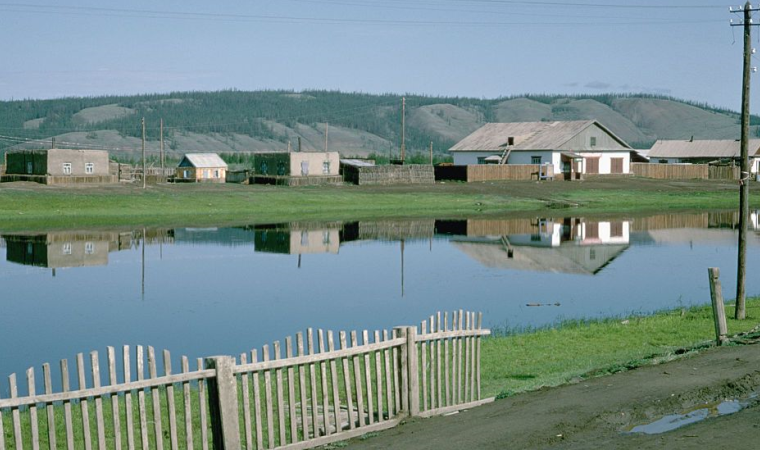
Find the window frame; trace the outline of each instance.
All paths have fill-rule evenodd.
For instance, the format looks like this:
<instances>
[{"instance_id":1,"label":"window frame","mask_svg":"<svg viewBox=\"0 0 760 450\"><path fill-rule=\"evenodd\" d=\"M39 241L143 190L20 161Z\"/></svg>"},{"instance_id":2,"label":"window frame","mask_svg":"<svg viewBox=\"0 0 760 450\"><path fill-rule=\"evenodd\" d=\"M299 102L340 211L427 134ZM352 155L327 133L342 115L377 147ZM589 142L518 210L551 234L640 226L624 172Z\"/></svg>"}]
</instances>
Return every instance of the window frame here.
<instances>
[{"instance_id":1,"label":"window frame","mask_svg":"<svg viewBox=\"0 0 760 450\"><path fill-rule=\"evenodd\" d=\"M62 170L64 175L71 175L72 173L72 163L68 162L64 162L63 164L62 162Z\"/></svg>"},{"instance_id":2,"label":"window frame","mask_svg":"<svg viewBox=\"0 0 760 450\"><path fill-rule=\"evenodd\" d=\"M85 162L85 174L91 175L95 173L94 172L95 164L91 162L87 162L86 164Z\"/></svg>"}]
</instances>

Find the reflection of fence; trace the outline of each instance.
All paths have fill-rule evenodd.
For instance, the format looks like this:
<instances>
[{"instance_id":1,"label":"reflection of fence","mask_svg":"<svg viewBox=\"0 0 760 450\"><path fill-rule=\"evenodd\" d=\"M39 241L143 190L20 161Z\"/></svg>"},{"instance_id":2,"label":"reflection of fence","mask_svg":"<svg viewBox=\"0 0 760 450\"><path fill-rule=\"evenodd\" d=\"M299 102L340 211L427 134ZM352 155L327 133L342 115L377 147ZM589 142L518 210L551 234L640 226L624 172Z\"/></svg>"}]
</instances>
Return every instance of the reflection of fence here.
<instances>
[{"instance_id":1,"label":"reflection of fence","mask_svg":"<svg viewBox=\"0 0 760 450\"><path fill-rule=\"evenodd\" d=\"M493 399L480 399L480 338L490 332L481 328L482 316L460 311L451 315L438 313L418 327L396 327L390 335L387 331L338 333L309 330L285 341L285 358L279 341L249 354L241 355L239 363L231 356L210 357L190 371L188 358L182 357L181 372L173 375L169 351L163 353L163 376L158 375L158 363L154 348L147 347L147 378L143 346L136 347L134 367L129 347L125 346L119 362L112 347L107 352L107 384L103 386L98 352L90 353L90 387L82 353L76 359L77 390L71 389L68 361L61 361L62 392L53 392L50 364L43 365L44 394L37 394L34 369L27 370L28 395L20 398L15 374L10 377L10 399L0 399L0 449L20 449L31 442L31 448L47 447L88 448L123 448L219 448L229 449L308 448L395 426L405 417L434 415L478 405Z\"/></svg>"}]
</instances>

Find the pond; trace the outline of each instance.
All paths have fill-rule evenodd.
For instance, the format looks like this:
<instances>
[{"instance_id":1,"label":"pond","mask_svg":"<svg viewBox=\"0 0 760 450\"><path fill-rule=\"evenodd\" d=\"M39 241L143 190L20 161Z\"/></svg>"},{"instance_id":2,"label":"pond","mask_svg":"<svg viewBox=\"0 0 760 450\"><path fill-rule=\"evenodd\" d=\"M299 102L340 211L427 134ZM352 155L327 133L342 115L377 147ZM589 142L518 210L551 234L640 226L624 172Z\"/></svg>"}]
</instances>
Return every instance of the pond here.
<instances>
[{"instance_id":1,"label":"pond","mask_svg":"<svg viewBox=\"0 0 760 450\"><path fill-rule=\"evenodd\" d=\"M105 351L106 346L149 345L193 358L221 354L236 355L311 327L336 330L370 330L417 324L437 311L467 310L484 312L484 326L506 328L543 327L566 319L611 317L710 302L706 268L721 267L725 298L734 297L738 214L734 212L706 212L696 214L625 218L547 218L440 220L402 220L378 222L301 223L215 228L93 230L1 235L0 244L0 377L25 370L94 350ZM760 251L756 212L752 215L747 271L750 275L760 269ZM760 294L760 278L748 276L747 294ZM7 385L3 382L0 395L6 397Z\"/></svg>"}]
</instances>

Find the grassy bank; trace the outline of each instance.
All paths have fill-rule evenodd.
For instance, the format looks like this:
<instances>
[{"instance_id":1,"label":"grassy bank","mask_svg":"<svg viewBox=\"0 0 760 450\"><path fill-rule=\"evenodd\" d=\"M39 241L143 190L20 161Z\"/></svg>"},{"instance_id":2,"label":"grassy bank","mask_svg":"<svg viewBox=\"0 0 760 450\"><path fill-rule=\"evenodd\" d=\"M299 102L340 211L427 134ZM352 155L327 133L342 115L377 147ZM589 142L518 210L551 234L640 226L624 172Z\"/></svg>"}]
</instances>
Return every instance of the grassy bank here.
<instances>
[{"instance_id":1,"label":"grassy bank","mask_svg":"<svg viewBox=\"0 0 760 450\"><path fill-rule=\"evenodd\" d=\"M507 395L536 389L543 386L555 386L585 377L612 373L645 364L671 358L685 350L709 344L715 336L711 305L662 312L649 316L609 319L587 322L569 322L550 328L524 333L496 336L484 340L482 344L482 387L484 396ZM729 335L750 330L760 322L760 298L754 298L747 301L747 319L743 321L733 320L734 305L726 305Z\"/></svg>"},{"instance_id":2,"label":"grassy bank","mask_svg":"<svg viewBox=\"0 0 760 450\"><path fill-rule=\"evenodd\" d=\"M0 184L0 230L9 231L41 229L113 226L207 226L317 220L367 220L394 217L435 217L468 216L520 212L553 215L571 214L639 213L703 209L734 209L737 203L737 192L734 185L727 183L703 182L677 183L637 179L574 183L503 182L363 187L352 186L286 187L226 185L158 185L144 190L132 185L55 187L24 183ZM760 206L759 196L751 196L753 206Z\"/></svg>"}]
</instances>

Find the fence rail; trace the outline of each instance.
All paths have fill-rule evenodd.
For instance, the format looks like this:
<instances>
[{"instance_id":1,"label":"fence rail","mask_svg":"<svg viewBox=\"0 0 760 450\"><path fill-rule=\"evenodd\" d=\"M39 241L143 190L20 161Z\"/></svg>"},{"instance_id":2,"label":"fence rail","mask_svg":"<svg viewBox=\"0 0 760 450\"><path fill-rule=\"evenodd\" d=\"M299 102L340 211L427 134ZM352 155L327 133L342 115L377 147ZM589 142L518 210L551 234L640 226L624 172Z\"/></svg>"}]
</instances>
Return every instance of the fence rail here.
<instances>
[{"instance_id":1,"label":"fence rail","mask_svg":"<svg viewBox=\"0 0 760 450\"><path fill-rule=\"evenodd\" d=\"M642 177L661 179L707 179L730 180L740 180L740 168L736 166L719 166L704 164L669 164L647 163L631 163L631 169L634 175Z\"/></svg>"},{"instance_id":2,"label":"fence rail","mask_svg":"<svg viewBox=\"0 0 760 450\"><path fill-rule=\"evenodd\" d=\"M99 352L89 353L89 371L85 366L85 354L76 355L76 389L72 389L69 360L60 361L61 392L53 392L51 365L42 365L42 393L38 394L34 368L26 372L27 396L19 396L19 384L15 373L9 377L10 398L0 399L0 450L76 448L96 449L305 449L396 426L407 416L433 416L494 400L480 398L480 338L491 333L481 328L482 314L459 311L451 314L439 312L415 327L398 327L390 330L338 332L310 329L284 340L284 349L280 341L240 355L237 360L229 355L197 359L197 369L190 370L188 357L181 357L181 371L173 374L171 353L163 351L163 376L154 347L124 346L119 359L114 348L108 346L105 368L107 383L102 384Z\"/></svg>"}]
</instances>

